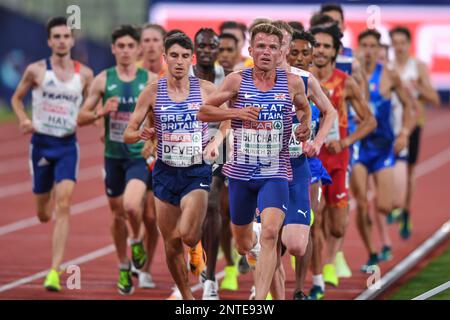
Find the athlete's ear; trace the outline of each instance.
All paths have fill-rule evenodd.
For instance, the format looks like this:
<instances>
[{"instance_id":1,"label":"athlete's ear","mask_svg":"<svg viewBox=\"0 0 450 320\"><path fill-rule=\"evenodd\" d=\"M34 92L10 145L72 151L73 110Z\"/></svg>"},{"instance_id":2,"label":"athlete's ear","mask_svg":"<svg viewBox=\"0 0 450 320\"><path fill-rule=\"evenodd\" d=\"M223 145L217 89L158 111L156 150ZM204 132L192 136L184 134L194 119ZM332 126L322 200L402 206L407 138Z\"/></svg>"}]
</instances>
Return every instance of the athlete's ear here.
<instances>
[{"instance_id":1,"label":"athlete's ear","mask_svg":"<svg viewBox=\"0 0 450 320\"><path fill-rule=\"evenodd\" d=\"M115 54L115 48L114 44L111 44L111 51L114 56Z\"/></svg>"},{"instance_id":2,"label":"athlete's ear","mask_svg":"<svg viewBox=\"0 0 450 320\"><path fill-rule=\"evenodd\" d=\"M164 61L167 65L167 56L165 52L164 51L162 55L163 57Z\"/></svg>"},{"instance_id":3,"label":"athlete's ear","mask_svg":"<svg viewBox=\"0 0 450 320\"><path fill-rule=\"evenodd\" d=\"M250 57L254 58L253 57L253 49L250 45L248 48L248 50Z\"/></svg>"}]
</instances>

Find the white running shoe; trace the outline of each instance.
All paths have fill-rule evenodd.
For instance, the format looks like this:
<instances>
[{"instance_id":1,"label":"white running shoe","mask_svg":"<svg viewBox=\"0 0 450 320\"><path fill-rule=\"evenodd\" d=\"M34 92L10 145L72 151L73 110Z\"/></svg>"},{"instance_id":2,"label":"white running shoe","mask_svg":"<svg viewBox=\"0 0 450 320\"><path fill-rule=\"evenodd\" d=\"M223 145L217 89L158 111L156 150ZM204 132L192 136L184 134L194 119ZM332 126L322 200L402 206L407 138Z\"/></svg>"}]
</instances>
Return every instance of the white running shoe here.
<instances>
[{"instance_id":1,"label":"white running shoe","mask_svg":"<svg viewBox=\"0 0 450 320\"><path fill-rule=\"evenodd\" d=\"M138 286L139 288L152 289L156 287L156 285L153 280L151 274L146 272L139 272L138 280Z\"/></svg>"},{"instance_id":2,"label":"white running shoe","mask_svg":"<svg viewBox=\"0 0 450 320\"><path fill-rule=\"evenodd\" d=\"M138 271L137 267L136 269L133 263L131 263L131 270L132 276L137 277L139 277L140 271L139 269Z\"/></svg>"},{"instance_id":3,"label":"white running shoe","mask_svg":"<svg viewBox=\"0 0 450 320\"><path fill-rule=\"evenodd\" d=\"M261 228L261 223L253 222L253 231L256 235L257 239L257 243L256 244L246 255L248 265L253 269L256 267L257 259L259 255L261 248L260 242Z\"/></svg>"},{"instance_id":4,"label":"white running shoe","mask_svg":"<svg viewBox=\"0 0 450 320\"><path fill-rule=\"evenodd\" d=\"M218 285L217 281L207 280L204 283L203 289L203 293L202 300L219 300L218 289Z\"/></svg>"},{"instance_id":5,"label":"white running shoe","mask_svg":"<svg viewBox=\"0 0 450 320\"><path fill-rule=\"evenodd\" d=\"M174 285L173 290L171 294L166 300L182 300L182 296L180 291L179 290L177 286L175 286Z\"/></svg>"}]
</instances>

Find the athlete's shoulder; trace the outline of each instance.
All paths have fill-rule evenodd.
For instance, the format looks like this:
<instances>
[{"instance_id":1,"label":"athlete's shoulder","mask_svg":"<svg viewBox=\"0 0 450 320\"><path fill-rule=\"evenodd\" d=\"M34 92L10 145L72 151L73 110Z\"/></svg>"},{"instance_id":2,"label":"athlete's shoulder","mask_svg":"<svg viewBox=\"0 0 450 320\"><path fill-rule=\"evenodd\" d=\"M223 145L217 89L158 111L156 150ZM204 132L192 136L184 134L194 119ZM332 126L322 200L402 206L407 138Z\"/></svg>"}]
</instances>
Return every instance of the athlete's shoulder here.
<instances>
[{"instance_id":1,"label":"athlete's shoulder","mask_svg":"<svg viewBox=\"0 0 450 320\"><path fill-rule=\"evenodd\" d=\"M213 92L217 89L215 85L211 82L206 80L200 79L199 78L199 83L202 90L209 94L209 93Z\"/></svg>"},{"instance_id":2,"label":"athlete's shoulder","mask_svg":"<svg viewBox=\"0 0 450 320\"><path fill-rule=\"evenodd\" d=\"M298 76L305 77L310 77L311 73L308 71L304 70L294 67L291 66L289 72L294 74Z\"/></svg>"},{"instance_id":3,"label":"athlete's shoulder","mask_svg":"<svg viewBox=\"0 0 450 320\"><path fill-rule=\"evenodd\" d=\"M94 73L92 69L84 64L80 63L79 62L80 74L82 77L92 79L94 77Z\"/></svg>"},{"instance_id":4,"label":"athlete's shoulder","mask_svg":"<svg viewBox=\"0 0 450 320\"><path fill-rule=\"evenodd\" d=\"M350 76L346 73L341 70L340 70L337 68L335 68L333 73L333 77L336 77L341 78L345 80L349 78Z\"/></svg>"},{"instance_id":5,"label":"athlete's shoulder","mask_svg":"<svg viewBox=\"0 0 450 320\"><path fill-rule=\"evenodd\" d=\"M47 68L46 60L44 59L40 59L42 60L39 60L29 64L25 70L34 74L37 74L46 70Z\"/></svg>"}]
</instances>

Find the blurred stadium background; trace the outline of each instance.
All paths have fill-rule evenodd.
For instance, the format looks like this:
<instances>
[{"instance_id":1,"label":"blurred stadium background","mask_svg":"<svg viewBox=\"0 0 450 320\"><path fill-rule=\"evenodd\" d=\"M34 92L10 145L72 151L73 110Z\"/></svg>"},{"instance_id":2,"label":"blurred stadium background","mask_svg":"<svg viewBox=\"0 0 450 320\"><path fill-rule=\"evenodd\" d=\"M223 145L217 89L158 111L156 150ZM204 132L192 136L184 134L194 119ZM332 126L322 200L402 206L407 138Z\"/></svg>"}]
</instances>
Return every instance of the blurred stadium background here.
<instances>
[{"instance_id":1,"label":"blurred stadium background","mask_svg":"<svg viewBox=\"0 0 450 320\"><path fill-rule=\"evenodd\" d=\"M280 1L254 0L193 1L141 0L126 1L120 0L24 0L0 0L0 36L2 40L0 46L0 107L9 109L9 100L26 65L31 62L48 56L44 26L49 17L57 15L67 15L66 10L71 5L78 5L81 10L81 30L77 32L78 41L73 56L77 59L86 63L97 72L113 64L113 59L109 49L109 36L114 27L124 23L140 25L148 21L159 23L168 29L177 28L183 29L192 37L200 27L212 27L217 29L220 23L225 20L235 20L249 24L255 17L269 17L300 21L307 26L309 18L323 1L306 1L284 0ZM371 19L378 9L372 5L378 5L380 10L380 28L385 43L389 43L387 31L391 27L399 24L408 26L412 30L413 40L412 49L417 56L427 63L432 73L433 84L438 87L444 104L450 104L450 2L445 0L436 0L352 1L338 1L344 5L347 27L343 41L345 45L355 45L357 33L367 27L367 21Z\"/></svg>"}]
</instances>

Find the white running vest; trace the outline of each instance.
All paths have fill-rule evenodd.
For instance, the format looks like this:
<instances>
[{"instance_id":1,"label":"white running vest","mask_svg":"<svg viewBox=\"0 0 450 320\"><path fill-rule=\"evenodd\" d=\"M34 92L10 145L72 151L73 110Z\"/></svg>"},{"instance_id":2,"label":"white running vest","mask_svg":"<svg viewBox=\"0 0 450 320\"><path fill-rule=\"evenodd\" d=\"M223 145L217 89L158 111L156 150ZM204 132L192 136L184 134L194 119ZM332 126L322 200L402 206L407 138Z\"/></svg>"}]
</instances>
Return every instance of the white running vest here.
<instances>
[{"instance_id":1,"label":"white running vest","mask_svg":"<svg viewBox=\"0 0 450 320\"><path fill-rule=\"evenodd\" d=\"M47 59L47 69L42 84L37 88L32 90L32 112L33 126L36 132L56 137L62 137L70 135L74 133L76 128L78 112L83 99L83 87L80 74L80 64L74 60L75 73L70 81L63 82L58 79L51 67L49 59Z\"/></svg>"}]
</instances>

